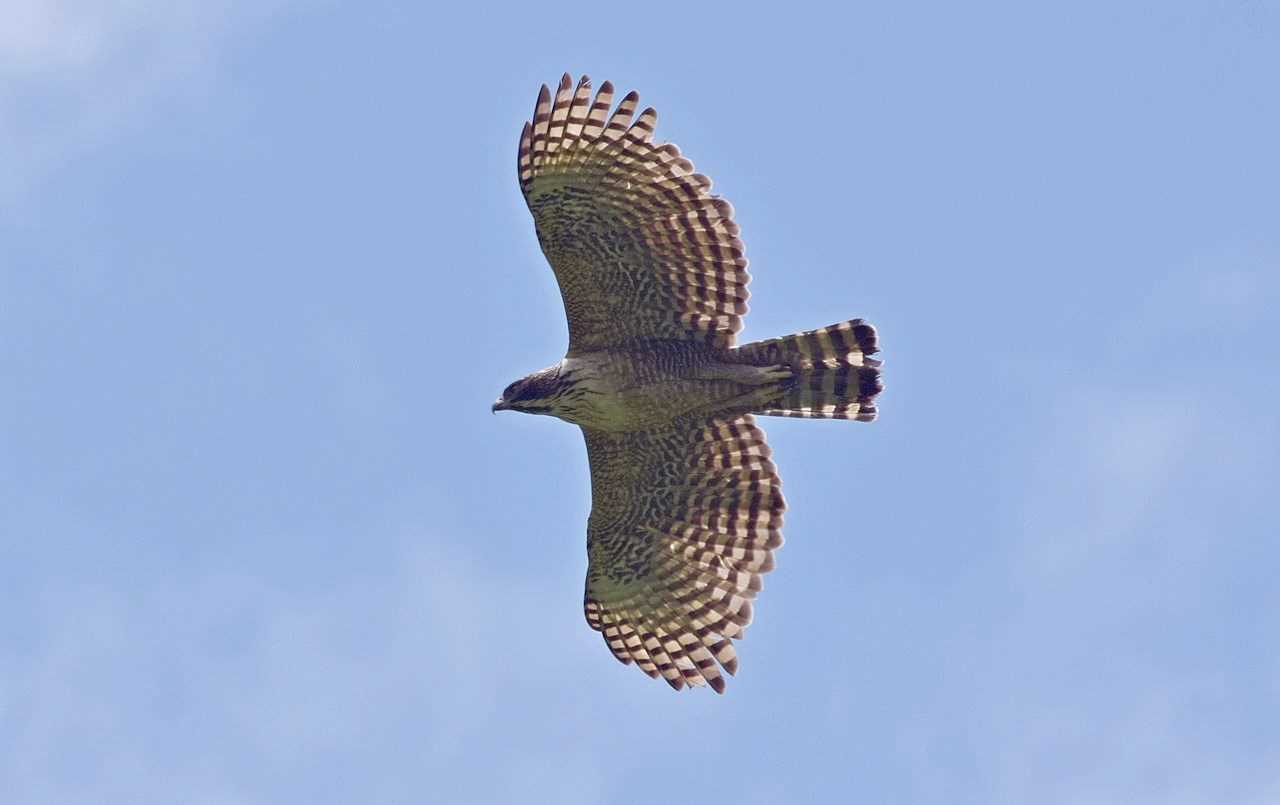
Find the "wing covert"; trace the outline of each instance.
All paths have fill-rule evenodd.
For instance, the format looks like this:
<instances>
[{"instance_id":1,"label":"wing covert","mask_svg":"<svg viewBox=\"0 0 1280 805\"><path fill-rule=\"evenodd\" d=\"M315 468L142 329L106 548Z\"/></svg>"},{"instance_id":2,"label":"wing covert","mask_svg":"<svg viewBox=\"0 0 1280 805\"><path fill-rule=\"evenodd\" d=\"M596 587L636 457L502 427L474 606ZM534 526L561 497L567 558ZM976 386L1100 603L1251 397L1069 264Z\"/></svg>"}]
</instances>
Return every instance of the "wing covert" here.
<instances>
[{"instance_id":1,"label":"wing covert","mask_svg":"<svg viewBox=\"0 0 1280 805\"><path fill-rule=\"evenodd\" d=\"M711 194L711 184L673 144L652 142L657 113L650 108L635 116L639 96L633 92L624 97L610 116L614 88L606 81L592 100L590 79L584 75L575 88L566 73L553 96L544 84L531 122L524 124L518 155L518 172L521 188L535 221L539 242L558 279L569 324L571 353L654 339L697 340L723 347L732 346L747 307L747 264L731 204Z\"/></svg>"}]
</instances>

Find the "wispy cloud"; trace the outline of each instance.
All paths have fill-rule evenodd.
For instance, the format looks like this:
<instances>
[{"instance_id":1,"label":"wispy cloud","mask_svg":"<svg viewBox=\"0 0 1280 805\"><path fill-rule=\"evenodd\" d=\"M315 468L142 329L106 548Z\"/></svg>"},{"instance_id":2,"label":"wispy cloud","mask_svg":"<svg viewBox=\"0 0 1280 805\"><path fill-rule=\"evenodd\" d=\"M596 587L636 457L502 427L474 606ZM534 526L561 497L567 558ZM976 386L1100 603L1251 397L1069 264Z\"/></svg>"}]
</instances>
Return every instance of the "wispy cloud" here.
<instances>
[{"instance_id":1,"label":"wispy cloud","mask_svg":"<svg viewBox=\"0 0 1280 805\"><path fill-rule=\"evenodd\" d=\"M5 5L4 25L0 27L0 154L0 204L11 203L45 172L93 146L108 141L151 103L179 85L204 79L227 35L258 23L280 7L281 3L203 2L180 0L168 3L102 3L89 0L16 0Z\"/></svg>"},{"instance_id":2,"label":"wispy cloud","mask_svg":"<svg viewBox=\"0 0 1280 805\"><path fill-rule=\"evenodd\" d=\"M420 540L379 568L326 590L289 591L255 576L219 574L137 581L131 593L114 584L50 583L39 604L35 643L0 667L0 776L12 801L56 803L86 801L172 802L175 791L199 793L198 802L279 802L272 792L300 793L295 773L329 781L344 764L362 764L361 783L383 778L386 790L365 793L375 801L416 801L421 778L369 773L372 768L413 768L434 776L435 790L448 801L600 801L601 761L586 742L570 750L571 758L537 740L544 722L512 711L542 705L546 685L560 685L559 670L586 642L546 651L546 634L528 625L554 623L561 608L523 581L497 577L473 559ZM492 750L486 779L466 780L453 767ZM504 735L511 740L494 752L494 741Z\"/></svg>"},{"instance_id":3,"label":"wispy cloud","mask_svg":"<svg viewBox=\"0 0 1280 805\"><path fill-rule=\"evenodd\" d=\"M1102 803L1266 803L1280 786L1280 748L1250 741L1252 714L1276 705L1276 692L1251 688L1243 679L1271 679L1280 667L1257 668L1243 677L1232 647L1218 637L1220 621L1242 615L1222 606L1230 557L1247 554L1254 534L1223 528L1222 507L1231 505L1230 485L1212 482L1213 468L1232 462L1236 471L1275 474L1274 433L1241 415L1225 424L1184 399L1110 388L1104 413L1086 414L1087 406L1065 404L1057 420L1060 439L1045 446L1046 471L1029 481L1020 541L1009 557L1015 605L990 643L985 696L976 720L1001 802ZM1270 634L1277 623L1272 609L1247 615L1259 622L1243 631ZM1250 432L1264 439L1263 445L1248 443Z\"/></svg>"},{"instance_id":4,"label":"wispy cloud","mask_svg":"<svg viewBox=\"0 0 1280 805\"><path fill-rule=\"evenodd\" d=\"M1255 740L1254 713L1277 705L1277 691L1251 687L1243 681L1273 679L1280 666L1245 671L1233 646L1220 639L1222 621L1242 614L1223 603L1246 598L1237 558L1252 553L1258 525L1246 512L1266 499L1252 478L1274 478L1280 468L1280 430L1249 396L1257 390L1232 388L1230 383L1268 371L1267 349L1251 332L1266 325L1256 317L1259 296L1271 293L1261 254L1231 252L1173 277L1156 291L1158 302L1096 334L1099 348L1081 360L1096 360L1096 369L1071 375L1091 378L1046 410L1034 463L1011 476L1006 499L1020 501L1007 559L1013 602L1003 629L992 636L987 677L991 695L980 702L976 723L987 747L999 802L1149 803L1270 802L1280 787L1280 747ZM1227 376L1195 363L1216 344L1213 328L1227 328L1240 336L1231 356L1235 366ZM1273 595L1232 633L1270 635L1277 624ZM1128 371L1134 364L1172 367L1171 374Z\"/></svg>"}]
</instances>

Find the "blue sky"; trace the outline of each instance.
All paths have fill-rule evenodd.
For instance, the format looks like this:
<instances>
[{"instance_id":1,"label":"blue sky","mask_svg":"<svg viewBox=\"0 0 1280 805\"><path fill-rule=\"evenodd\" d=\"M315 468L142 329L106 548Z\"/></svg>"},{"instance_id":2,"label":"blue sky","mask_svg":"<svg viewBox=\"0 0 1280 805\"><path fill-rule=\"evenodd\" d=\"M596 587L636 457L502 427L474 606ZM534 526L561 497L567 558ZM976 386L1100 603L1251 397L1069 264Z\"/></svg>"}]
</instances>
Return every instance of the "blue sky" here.
<instances>
[{"instance_id":1,"label":"blue sky","mask_svg":"<svg viewBox=\"0 0 1280 805\"><path fill-rule=\"evenodd\" d=\"M1280 9L1275 2L880 5L837 12L796 2L767 13L725 6L426 8L389 4L16 2L0 32L0 740L0 788L11 803L197 803L803 801L930 803L1269 803L1280 801L1279 523L1280 319ZM568 70L635 89L660 111L658 137L674 141L736 206L755 280L744 338L763 338L861 315L879 326L887 387L874 425L764 419L791 508L777 570L769 576L727 694L676 693L615 662L580 614L589 477L577 428L546 418L490 415L489 403L510 380L560 358L567 338L560 304L514 180L516 139L540 85Z\"/></svg>"}]
</instances>

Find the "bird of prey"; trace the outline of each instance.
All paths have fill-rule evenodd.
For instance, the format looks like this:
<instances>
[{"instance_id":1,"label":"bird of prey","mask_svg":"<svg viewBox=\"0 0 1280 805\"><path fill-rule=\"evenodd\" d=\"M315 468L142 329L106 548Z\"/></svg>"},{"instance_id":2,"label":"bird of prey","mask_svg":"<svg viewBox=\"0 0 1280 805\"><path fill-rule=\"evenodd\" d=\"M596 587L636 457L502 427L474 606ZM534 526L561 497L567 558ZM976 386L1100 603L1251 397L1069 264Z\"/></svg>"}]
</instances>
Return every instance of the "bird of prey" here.
<instances>
[{"instance_id":1,"label":"bird of prey","mask_svg":"<svg viewBox=\"0 0 1280 805\"><path fill-rule=\"evenodd\" d=\"M771 452L753 415L872 421L876 416L875 398L881 389L876 330L859 318L788 336L734 346L748 298L747 264L731 204L710 192L711 181L697 172L674 144L653 142L656 114L650 107L635 115L639 96L631 91L612 110L614 89L605 81L593 98L586 75L576 84L565 74L553 96L545 84L520 138L517 165L520 186L535 223L538 241L558 280L568 321L569 343L565 359L510 384L492 409L551 415L580 426L586 440L593 503L587 526L586 618L619 660L679 689L687 685L724 690L722 671L736 673L735 641L749 624L762 576L774 567L785 505Z\"/></svg>"}]
</instances>

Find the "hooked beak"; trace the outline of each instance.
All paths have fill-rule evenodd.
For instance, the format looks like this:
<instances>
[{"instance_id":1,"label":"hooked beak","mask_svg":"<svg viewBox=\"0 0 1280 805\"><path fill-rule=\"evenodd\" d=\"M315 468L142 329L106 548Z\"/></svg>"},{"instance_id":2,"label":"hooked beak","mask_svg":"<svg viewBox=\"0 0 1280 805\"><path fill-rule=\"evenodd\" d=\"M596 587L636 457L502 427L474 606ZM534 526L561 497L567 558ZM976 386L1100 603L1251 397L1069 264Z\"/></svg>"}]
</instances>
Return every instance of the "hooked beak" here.
<instances>
[{"instance_id":1,"label":"hooked beak","mask_svg":"<svg viewBox=\"0 0 1280 805\"><path fill-rule=\"evenodd\" d=\"M510 406L501 398L492 404L491 412L494 413L501 410L509 410Z\"/></svg>"}]
</instances>

